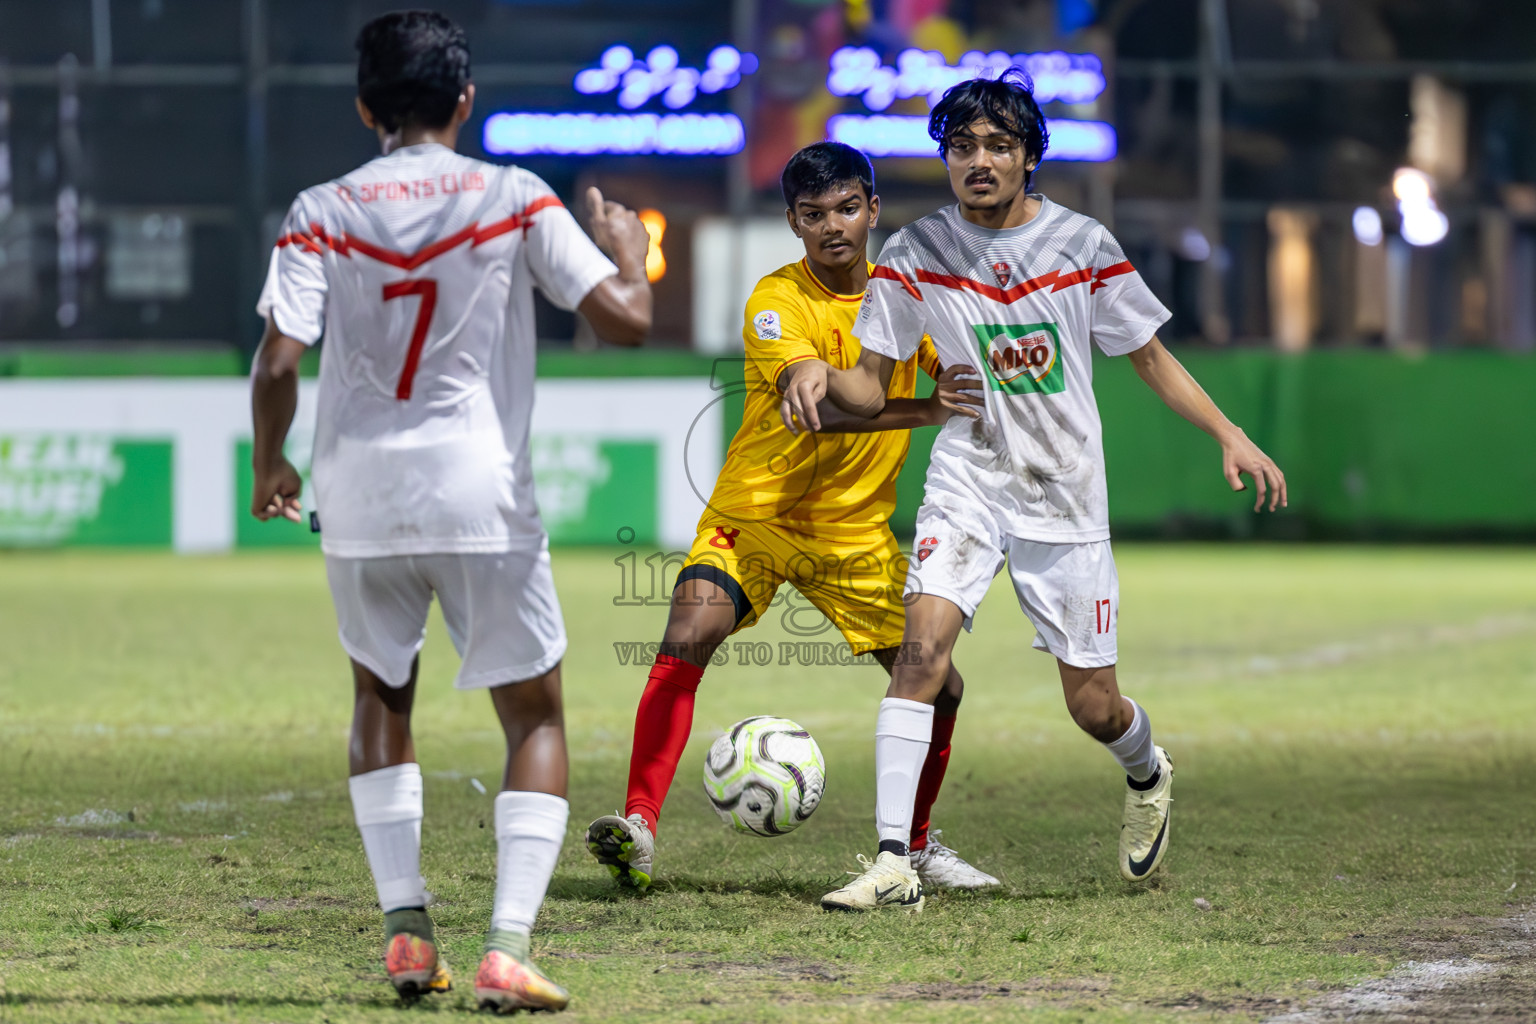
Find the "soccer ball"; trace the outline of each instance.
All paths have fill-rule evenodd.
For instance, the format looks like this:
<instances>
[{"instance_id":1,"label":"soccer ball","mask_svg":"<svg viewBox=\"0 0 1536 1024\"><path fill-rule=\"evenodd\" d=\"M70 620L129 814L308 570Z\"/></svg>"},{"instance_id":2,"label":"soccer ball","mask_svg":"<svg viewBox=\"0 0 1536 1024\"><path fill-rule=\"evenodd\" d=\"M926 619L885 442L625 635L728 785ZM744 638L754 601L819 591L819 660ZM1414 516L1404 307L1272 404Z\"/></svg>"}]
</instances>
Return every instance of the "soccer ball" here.
<instances>
[{"instance_id":1,"label":"soccer ball","mask_svg":"<svg viewBox=\"0 0 1536 1024\"><path fill-rule=\"evenodd\" d=\"M810 817L822 798L825 782L825 764L818 745L808 732L794 722L783 718L759 716L743 719L713 743L707 755L703 775L704 790L721 819L743 833L764 836L787 835Z\"/></svg>"}]
</instances>

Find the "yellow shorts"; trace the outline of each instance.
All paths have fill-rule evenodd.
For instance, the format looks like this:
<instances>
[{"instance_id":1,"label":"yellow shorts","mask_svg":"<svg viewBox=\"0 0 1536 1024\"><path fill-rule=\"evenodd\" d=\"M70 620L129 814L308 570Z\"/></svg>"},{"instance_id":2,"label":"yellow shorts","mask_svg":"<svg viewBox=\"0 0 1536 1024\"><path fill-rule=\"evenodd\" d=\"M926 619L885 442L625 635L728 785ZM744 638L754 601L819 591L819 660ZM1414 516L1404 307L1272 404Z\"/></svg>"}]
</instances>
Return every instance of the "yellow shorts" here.
<instances>
[{"instance_id":1,"label":"yellow shorts","mask_svg":"<svg viewBox=\"0 0 1536 1024\"><path fill-rule=\"evenodd\" d=\"M855 655L879 649L900 647L903 638L905 605L903 599L908 561L889 529L859 539L829 540L765 523L736 523L708 516L702 522L677 583L696 578L713 582L727 592L736 606L737 630L746 628L776 608L788 633L808 640L826 632L829 620L843 635ZM780 584L788 582L808 604L796 602L794 593L780 593Z\"/></svg>"}]
</instances>

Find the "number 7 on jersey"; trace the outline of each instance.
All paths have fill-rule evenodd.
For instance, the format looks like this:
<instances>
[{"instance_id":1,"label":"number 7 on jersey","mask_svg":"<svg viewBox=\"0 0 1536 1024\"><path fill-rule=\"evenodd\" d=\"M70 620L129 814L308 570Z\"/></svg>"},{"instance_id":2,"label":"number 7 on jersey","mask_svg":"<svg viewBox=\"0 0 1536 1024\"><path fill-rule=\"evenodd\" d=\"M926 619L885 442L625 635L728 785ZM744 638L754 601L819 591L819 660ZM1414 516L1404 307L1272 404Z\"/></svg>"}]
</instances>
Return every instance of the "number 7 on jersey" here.
<instances>
[{"instance_id":1,"label":"number 7 on jersey","mask_svg":"<svg viewBox=\"0 0 1536 1024\"><path fill-rule=\"evenodd\" d=\"M411 399L413 384L437 299L437 282L433 279L413 279L386 284L383 288L383 300L387 301L409 295L419 295L421 299L401 374L397 385L396 398L402 401Z\"/></svg>"}]
</instances>

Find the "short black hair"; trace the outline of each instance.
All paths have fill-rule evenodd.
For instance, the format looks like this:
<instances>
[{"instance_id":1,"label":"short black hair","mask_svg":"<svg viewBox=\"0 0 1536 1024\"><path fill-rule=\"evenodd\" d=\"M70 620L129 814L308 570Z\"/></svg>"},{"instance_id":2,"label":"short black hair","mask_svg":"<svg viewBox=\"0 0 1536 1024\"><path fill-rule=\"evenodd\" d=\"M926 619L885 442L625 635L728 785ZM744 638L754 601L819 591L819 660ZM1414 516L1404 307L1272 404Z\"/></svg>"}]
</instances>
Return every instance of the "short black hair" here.
<instances>
[{"instance_id":1,"label":"short black hair","mask_svg":"<svg viewBox=\"0 0 1536 1024\"><path fill-rule=\"evenodd\" d=\"M1021 67L1013 66L995 79L977 78L962 82L948 89L929 115L928 134L938 145L941 158L945 154L951 139L979 120L989 121L1019 141L1026 154L1038 166L1048 147L1048 133L1044 116L1033 95L1033 81Z\"/></svg>"},{"instance_id":2,"label":"short black hair","mask_svg":"<svg viewBox=\"0 0 1536 1024\"><path fill-rule=\"evenodd\" d=\"M787 163L781 176L781 187L786 206L793 210L798 199L807 195L821 195L839 185L855 182L862 186L867 200L874 196L874 173L870 160L859 150L841 142L823 141L801 148Z\"/></svg>"},{"instance_id":3,"label":"short black hair","mask_svg":"<svg viewBox=\"0 0 1536 1024\"><path fill-rule=\"evenodd\" d=\"M358 33L358 95L384 129L392 133L409 124L430 128L445 127L451 120L459 98L470 79L470 52L464 31L447 17L435 11L411 10L388 13L369 22Z\"/></svg>"}]
</instances>

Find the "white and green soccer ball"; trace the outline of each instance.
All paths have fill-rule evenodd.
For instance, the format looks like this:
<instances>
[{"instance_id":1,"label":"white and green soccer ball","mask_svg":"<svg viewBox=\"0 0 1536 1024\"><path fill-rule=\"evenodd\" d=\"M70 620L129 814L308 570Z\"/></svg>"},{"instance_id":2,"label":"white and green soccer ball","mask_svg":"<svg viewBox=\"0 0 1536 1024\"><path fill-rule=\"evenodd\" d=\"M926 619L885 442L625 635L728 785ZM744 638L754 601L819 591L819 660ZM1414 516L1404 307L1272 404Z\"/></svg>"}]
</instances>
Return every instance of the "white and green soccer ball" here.
<instances>
[{"instance_id":1,"label":"white and green soccer ball","mask_svg":"<svg viewBox=\"0 0 1536 1024\"><path fill-rule=\"evenodd\" d=\"M786 835L809 818L821 801L825 783L825 764L821 751L809 732L789 719L765 716L743 719L713 743L707 755L703 775L704 790L720 818L742 833L764 836Z\"/></svg>"}]
</instances>

